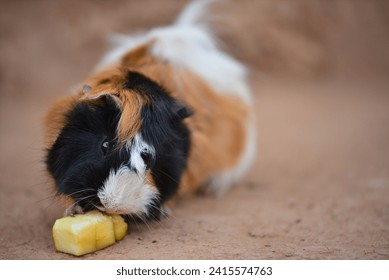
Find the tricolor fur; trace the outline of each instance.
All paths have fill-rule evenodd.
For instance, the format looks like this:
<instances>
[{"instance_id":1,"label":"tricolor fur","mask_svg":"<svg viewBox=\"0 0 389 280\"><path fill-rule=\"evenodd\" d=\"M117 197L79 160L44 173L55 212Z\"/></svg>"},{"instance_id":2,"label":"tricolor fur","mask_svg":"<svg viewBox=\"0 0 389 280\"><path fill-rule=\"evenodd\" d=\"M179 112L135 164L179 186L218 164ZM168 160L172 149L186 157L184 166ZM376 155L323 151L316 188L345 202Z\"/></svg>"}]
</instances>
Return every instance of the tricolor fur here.
<instances>
[{"instance_id":1,"label":"tricolor fur","mask_svg":"<svg viewBox=\"0 0 389 280\"><path fill-rule=\"evenodd\" d=\"M111 213L126 214L143 219L160 219L164 202L175 195L192 193L204 188L220 193L243 176L251 163L255 147L250 104L251 96L246 80L246 70L240 63L218 49L214 40L207 27L197 22L208 1L198 1L189 5L174 25L156 29L134 37L120 37L118 47L105 56L95 72L81 84L77 94L64 97L53 105L46 118L47 156L46 160L47 168L55 183L57 192L72 199L74 211L97 209Z\"/></svg>"}]
</instances>

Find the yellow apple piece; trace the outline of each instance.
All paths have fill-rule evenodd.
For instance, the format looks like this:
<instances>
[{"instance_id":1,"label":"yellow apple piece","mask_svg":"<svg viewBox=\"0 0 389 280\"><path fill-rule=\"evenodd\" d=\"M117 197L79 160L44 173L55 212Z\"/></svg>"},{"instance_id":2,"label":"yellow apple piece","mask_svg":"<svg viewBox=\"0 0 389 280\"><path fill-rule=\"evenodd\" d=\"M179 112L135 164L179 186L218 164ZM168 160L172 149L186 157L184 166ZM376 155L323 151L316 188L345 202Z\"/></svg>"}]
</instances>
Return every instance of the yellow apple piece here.
<instances>
[{"instance_id":1,"label":"yellow apple piece","mask_svg":"<svg viewBox=\"0 0 389 280\"><path fill-rule=\"evenodd\" d=\"M83 214L78 214L72 217L65 217L56 220L52 230L55 248L58 251L71 254L76 256L80 256L89 253L102 249L115 243L115 241L123 238L127 231L127 225L122 217L118 215L108 216L96 210Z\"/></svg>"},{"instance_id":2,"label":"yellow apple piece","mask_svg":"<svg viewBox=\"0 0 389 280\"><path fill-rule=\"evenodd\" d=\"M123 218L119 215L111 215L114 229L115 238L117 242L118 241L124 238L126 234L128 229L128 225Z\"/></svg>"}]
</instances>

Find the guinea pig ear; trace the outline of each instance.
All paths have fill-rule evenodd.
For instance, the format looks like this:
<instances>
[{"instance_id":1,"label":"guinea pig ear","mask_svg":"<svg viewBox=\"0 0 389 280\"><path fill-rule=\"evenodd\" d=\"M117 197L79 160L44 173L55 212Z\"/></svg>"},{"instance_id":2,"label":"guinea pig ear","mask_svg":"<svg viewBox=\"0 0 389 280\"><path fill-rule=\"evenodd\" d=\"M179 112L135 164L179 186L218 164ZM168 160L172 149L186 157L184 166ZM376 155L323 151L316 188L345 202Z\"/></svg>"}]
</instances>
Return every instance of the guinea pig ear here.
<instances>
[{"instance_id":1,"label":"guinea pig ear","mask_svg":"<svg viewBox=\"0 0 389 280\"><path fill-rule=\"evenodd\" d=\"M91 88L92 87L88 85L86 84L85 84L82 89L82 94L88 94L86 93L90 92Z\"/></svg>"},{"instance_id":2,"label":"guinea pig ear","mask_svg":"<svg viewBox=\"0 0 389 280\"><path fill-rule=\"evenodd\" d=\"M187 106L180 102L177 102L174 107L174 115L176 116L180 119L184 119L190 117L192 114L193 116L193 110L187 107Z\"/></svg>"},{"instance_id":3,"label":"guinea pig ear","mask_svg":"<svg viewBox=\"0 0 389 280\"><path fill-rule=\"evenodd\" d=\"M120 99L116 95L110 94L103 94L105 95L101 95L101 97L104 101L109 107L114 107L119 108L121 107L121 103Z\"/></svg>"},{"instance_id":4,"label":"guinea pig ear","mask_svg":"<svg viewBox=\"0 0 389 280\"><path fill-rule=\"evenodd\" d=\"M89 100L92 100L101 101L108 105L109 106L120 108L121 107L121 103L120 99L116 95L107 93L103 93L101 94L93 95L88 97Z\"/></svg>"}]
</instances>

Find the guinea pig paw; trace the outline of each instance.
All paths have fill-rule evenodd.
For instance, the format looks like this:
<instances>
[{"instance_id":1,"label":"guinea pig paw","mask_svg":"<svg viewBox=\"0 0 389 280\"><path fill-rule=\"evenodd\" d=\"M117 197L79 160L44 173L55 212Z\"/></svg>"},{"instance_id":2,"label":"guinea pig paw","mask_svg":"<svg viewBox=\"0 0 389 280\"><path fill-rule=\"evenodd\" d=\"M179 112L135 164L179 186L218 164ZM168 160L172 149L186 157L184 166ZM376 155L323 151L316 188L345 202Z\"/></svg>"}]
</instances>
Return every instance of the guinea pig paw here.
<instances>
[{"instance_id":1,"label":"guinea pig paw","mask_svg":"<svg viewBox=\"0 0 389 280\"><path fill-rule=\"evenodd\" d=\"M64 211L64 215L65 217L68 216L74 216L76 214L83 214L84 212L82 208L77 204L73 204L73 205L69 207Z\"/></svg>"}]
</instances>

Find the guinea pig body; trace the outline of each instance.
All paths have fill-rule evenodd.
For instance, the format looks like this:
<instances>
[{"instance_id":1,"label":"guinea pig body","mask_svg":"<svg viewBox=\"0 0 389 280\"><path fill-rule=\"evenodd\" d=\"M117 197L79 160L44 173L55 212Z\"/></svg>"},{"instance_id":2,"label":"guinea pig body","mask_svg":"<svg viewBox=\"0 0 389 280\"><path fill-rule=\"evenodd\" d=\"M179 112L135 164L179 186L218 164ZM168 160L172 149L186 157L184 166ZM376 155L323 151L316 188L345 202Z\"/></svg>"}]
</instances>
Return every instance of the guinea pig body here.
<instances>
[{"instance_id":1,"label":"guinea pig body","mask_svg":"<svg viewBox=\"0 0 389 280\"><path fill-rule=\"evenodd\" d=\"M195 14L200 14L202 6L195 3L188 6L174 26L155 29L141 36L120 38L119 46L102 59L97 69L80 87L77 94L67 96L56 102L49 111L45 122L46 126L47 152L46 163L49 173L53 179L58 193L71 199L70 213L84 211L96 208L109 213L125 214L145 220L159 219L164 213L163 204L174 195L184 195L204 188L219 194L240 179L249 167L254 155L255 146L250 91L246 81L246 71L242 65L218 49L213 38L203 26L197 24Z\"/></svg>"}]
</instances>

